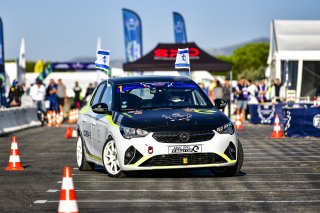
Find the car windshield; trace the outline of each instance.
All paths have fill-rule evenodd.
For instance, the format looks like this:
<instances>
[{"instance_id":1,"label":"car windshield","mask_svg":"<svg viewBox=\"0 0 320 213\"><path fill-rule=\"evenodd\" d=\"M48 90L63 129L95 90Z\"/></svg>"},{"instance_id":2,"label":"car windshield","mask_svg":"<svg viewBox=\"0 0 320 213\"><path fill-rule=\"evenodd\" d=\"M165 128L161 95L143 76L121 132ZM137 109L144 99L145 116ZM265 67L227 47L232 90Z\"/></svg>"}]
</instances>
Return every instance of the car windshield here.
<instances>
[{"instance_id":1,"label":"car windshield","mask_svg":"<svg viewBox=\"0 0 320 213\"><path fill-rule=\"evenodd\" d=\"M132 110L157 109L170 108L207 108L212 107L212 104L201 90L195 83L191 82L149 82L147 83L134 83L128 84L118 85L117 89L118 99L118 105L121 111Z\"/></svg>"}]
</instances>

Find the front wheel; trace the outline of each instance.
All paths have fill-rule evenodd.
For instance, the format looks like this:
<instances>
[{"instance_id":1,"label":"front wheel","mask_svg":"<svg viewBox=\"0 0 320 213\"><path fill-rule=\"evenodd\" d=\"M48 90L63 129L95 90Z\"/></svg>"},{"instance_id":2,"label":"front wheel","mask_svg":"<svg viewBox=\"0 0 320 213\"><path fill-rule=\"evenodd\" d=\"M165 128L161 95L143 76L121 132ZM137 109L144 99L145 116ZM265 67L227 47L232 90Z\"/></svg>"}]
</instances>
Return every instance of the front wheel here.
<instances>
[{"instance_id":1,"label":"front wheel","mask_svg":"<svg viewBox=\"0 0 320 213\"><path fill-rule=\"evenodd\" d=\"M236 175L240 170L242 166L244 157L243 150L242 146L239 140L238 141L238 152L237 161L235 165L233 166L219 167L215 167L211 168L212 173L216 175L216 176L223 177L230 177Z\"/></svg>"},{"instance_id":2,"label":"front wheel","mask_svg":"<svg viewBox=\"0 0 320 213\"><path fill-rule=\"evenodd\" d=\"M77 146L76 150L77 154L76 153L77 161L77 165L80 171L92 171L94 169L95 165L96 164L87 161L85 157L84 142L83 143L82 138L79 133L78 135L77 142Z\"/></svg>"},{"instance_id":3,"label":"front wheel","mask_svg":"<svg viewBox=\"0 0 320 213\"><path fill-rule=\"evenodd\" d=\"M104 166L107 173L110 177L121 177L125 176L123 172L121 171L120 164L118 158L118 153L116 147L115 142L112 138L111 140L107 141L103 148L102 157Z\"/></svg>"}]
</instances>

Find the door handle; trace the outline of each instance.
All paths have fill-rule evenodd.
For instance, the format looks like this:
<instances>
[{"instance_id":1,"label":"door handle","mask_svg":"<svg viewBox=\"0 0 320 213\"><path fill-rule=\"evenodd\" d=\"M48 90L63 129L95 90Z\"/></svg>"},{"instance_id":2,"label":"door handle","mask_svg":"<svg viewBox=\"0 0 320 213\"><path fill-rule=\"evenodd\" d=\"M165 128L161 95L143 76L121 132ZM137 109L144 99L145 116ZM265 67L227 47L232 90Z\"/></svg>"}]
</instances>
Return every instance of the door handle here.
<instances>
[{"instance_id":1,"label":"door handle","mask_svg":"<svg viewBox=\"0 0 320 213\"><path fill-rule=\"evenodd\" d=\"M87 119L85 118L83 118L83 122L87 122Z\"/></svg>"}]
</instances>

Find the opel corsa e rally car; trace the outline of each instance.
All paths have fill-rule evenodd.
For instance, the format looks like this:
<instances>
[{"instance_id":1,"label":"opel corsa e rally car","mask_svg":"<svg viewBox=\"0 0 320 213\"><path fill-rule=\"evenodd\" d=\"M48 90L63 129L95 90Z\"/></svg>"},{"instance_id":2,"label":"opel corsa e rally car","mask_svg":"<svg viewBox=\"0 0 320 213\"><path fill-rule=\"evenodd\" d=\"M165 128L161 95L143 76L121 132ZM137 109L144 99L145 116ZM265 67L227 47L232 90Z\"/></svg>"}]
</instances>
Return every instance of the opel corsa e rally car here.
<instances>
[{"instance_id":1,"label":"opel corsa e rally car","mask_svg":"<svg viewBox=\"0 0 320 213\"><path fill-rule=\"evenodd\" d=\"M220 110L226 106L227 102L222 99L216 99L214 106L199 86L189 78L184 77L142 76L110 79L99 84L90 101L81 110L77 129L78 133L76 153L78 170L93 170L95 164L103 166L110 177L122 177L126 172L140 170L172 169L193 168L210 168L213 173L218 176L233 176L241 169L243 158L243 152L241 144L237 138L233 124Z\"/></svg>"}]
</instances>

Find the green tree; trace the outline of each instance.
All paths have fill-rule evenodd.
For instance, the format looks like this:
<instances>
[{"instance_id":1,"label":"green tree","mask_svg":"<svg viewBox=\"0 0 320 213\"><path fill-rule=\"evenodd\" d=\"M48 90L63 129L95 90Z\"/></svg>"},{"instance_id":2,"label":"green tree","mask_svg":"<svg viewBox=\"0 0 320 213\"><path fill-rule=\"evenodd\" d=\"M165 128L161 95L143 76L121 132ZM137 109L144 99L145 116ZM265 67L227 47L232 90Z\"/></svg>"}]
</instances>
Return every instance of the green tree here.
<instances>
[{"instance_id":1,"label":"green tree","mask_svg":"<svg viewBox=\"0 0 320 213\"><path fill-rule=\"evenodd\" d=\"M218 56L219 59L228 62L232 64L232 68L235 78L238 78L242 76L255 80L264 77L264 68L266 67L269 49L269 43L250 43L236 49L230 57L226 56Z\"/></svg>"}]
</instances>

